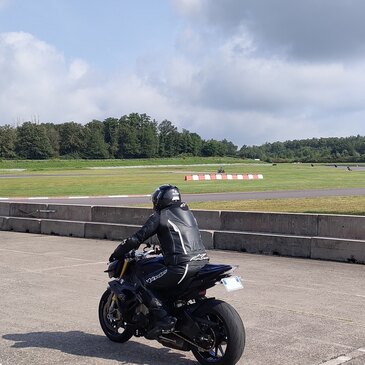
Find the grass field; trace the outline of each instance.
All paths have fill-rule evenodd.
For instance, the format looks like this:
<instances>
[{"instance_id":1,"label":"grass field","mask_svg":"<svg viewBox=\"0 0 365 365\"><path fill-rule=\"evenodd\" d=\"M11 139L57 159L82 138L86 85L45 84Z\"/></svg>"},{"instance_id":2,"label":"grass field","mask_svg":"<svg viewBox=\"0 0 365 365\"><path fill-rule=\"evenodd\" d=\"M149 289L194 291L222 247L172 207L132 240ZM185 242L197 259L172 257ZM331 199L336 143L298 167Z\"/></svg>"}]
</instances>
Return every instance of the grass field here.
<instances>
[{"instance_id":1,"label":"grass field","mask_svg":"<svg viewBox=\"0 0 365 365\"><path fill-rule=\"evenodd\" d=\"M149 194L158 186L165 183L178 185L182 193L237 192L339 188L365 187L365 170L357 170L349 171L344 168L336 168L323 165L297 164L262 164L233 159L219 159L185 158L187 159L125 160L106 160L96 161L66 160L44 161L0 161L0 197L20 197L63 196L139 194ZM365 214L365 199L361 197L304 199L289 199L254 201L202 203L193 204L194 207L205 209L228 209L247 210L315 212L354 214ZM264 175L264 180L236 181L184 181L184 176L193 173L210 173L215 172L222 165L227 173L260 173ZM26 171L8 171L7 169L21 169L26 169ZM104 167L107 169L90 169L94 167ZM124 168L106 168L119 166Z\"/></svg>"},{"instance_id":2,"label":"grass field","mask_svg":"<svg viewBox=\"0 0 365 365\"><path fill-rule=\"evenodd\" d=\"M365 196L347 196L345 197L337 196L335 197L303 198L289 199L273 199L257 200L235 201L206 202L194 203L188 204L191 208L207 210L227 210L250 211L273 212L307 213L332 214L359 215L365 215Z\"/></svg>"},{"instance_id":3,"label":"grass field","mask_svg":"<svg viewBox=\"0 0 365 365\"><path fill-rule=\"evenodd\" d=\"M128 159L120 160L116 159L96 160L82 160L64 159L42 160L0 160L0 171L6 169L26 169L30 171L57 170L57 169L68 170L77 169L77 170L90 168L91 167L117 167L140 166L172 165L206 164L239 163L253 163L253 161L227 157L212 157L208 158L194 157L184 157L180 158L150 159Z\"/></svg>"}]
</instances>

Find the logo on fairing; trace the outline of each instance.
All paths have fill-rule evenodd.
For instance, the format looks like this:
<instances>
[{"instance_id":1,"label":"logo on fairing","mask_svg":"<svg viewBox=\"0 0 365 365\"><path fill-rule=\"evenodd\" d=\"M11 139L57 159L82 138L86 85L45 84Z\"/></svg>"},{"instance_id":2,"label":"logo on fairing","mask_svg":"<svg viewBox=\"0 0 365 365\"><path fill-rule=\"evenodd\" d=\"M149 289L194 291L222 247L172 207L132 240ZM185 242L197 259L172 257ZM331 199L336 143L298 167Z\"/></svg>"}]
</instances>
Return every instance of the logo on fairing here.
<instances>
[{"instance_id":1,"label":"logo on fairing","mask_svg":"<svg viewBox=\"0 0 365 365\"><path fill-rule=\"evenodd\" d=\"M146 282L149 284L156 280L160 279L162 277L167 273L167 269L163 271L157 275L153 276L150 278L146 279Z\"/></svg>"}]
</instances>

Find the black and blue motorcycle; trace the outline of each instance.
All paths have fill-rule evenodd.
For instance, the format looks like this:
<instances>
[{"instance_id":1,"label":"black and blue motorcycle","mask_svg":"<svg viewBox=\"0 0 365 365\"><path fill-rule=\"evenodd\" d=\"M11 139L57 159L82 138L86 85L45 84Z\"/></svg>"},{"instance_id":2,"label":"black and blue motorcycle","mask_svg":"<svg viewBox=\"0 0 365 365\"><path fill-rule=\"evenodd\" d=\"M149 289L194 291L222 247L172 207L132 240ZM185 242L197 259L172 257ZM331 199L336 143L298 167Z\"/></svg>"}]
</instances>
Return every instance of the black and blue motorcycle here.
<instances>
[{"instance_id":1,"label":"black and blue motorcycle","mask_svg":"<svg viewBox=\"0 0 365 365\"><path fill-rule=\"evenodd\" d=\"M231 305L221 300L207 297L206 290L218 284L223 284L228 291L242 288L240 277L231 276L236 267L228 265L221 265L207 264L194 276L166 293L159 293L159 297L170 315L177 318L176 326L172 332L159 335L156 340L167 347L184 351L192 351L195 357L201 364L232 365L236 364L242 356L245 345L245 329L239 314ZM133 336L139 337L146 336L153 324L152 318L147 307L144 303L138 289L140 285L139 274L148 271L150 265L156 266L164 260L160 254L148 244L143 251L131 251L123 261L115 261L111 263L106 271L113 280L110 281L107 289L101 297L99 305L99 321L104 332L111 341L122 343L127 341Z\"/></svg>"}]
</instances>

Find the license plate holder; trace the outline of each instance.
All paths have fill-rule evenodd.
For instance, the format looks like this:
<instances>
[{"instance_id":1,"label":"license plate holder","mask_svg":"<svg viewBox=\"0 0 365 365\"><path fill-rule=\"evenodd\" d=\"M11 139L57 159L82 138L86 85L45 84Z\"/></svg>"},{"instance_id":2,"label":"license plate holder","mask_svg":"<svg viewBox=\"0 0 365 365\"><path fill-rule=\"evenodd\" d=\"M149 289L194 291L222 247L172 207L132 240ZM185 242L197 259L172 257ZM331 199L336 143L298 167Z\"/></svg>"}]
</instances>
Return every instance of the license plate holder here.
<instances>
[{"instance_id":1,"label":"license plate holder","mask_svg":"<svg viewBox=\"0 0 365 365\"><path fill-rule=\"evenodd\" d=\"M232 277L225 278L221 280L225 288L228 292L238 290L243 289L243 285L241 281L241 278L237 276L230 276Z\"/></svg>"}]
</instances>

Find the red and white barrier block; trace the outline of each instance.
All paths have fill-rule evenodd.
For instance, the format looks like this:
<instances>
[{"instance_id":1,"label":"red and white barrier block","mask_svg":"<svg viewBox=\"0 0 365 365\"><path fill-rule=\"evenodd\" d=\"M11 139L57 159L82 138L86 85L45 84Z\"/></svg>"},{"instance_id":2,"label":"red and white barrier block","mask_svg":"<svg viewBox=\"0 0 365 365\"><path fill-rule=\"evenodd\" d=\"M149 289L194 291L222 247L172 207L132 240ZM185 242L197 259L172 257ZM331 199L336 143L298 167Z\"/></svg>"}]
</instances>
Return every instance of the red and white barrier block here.
<instances>
[{"instance_id":1,"label":"red and white barrier block","mask_svg":"<svg viewBox=\"0 0 365 365\"><path fill-rule=\"evenodd\" d=\"M185 181L193 181L212 180L252 180L263 179L263 175L261 174L218 174L214 173L216 174L203 174L189 175L185 176Z\"/></svg>"}]
</instances>

